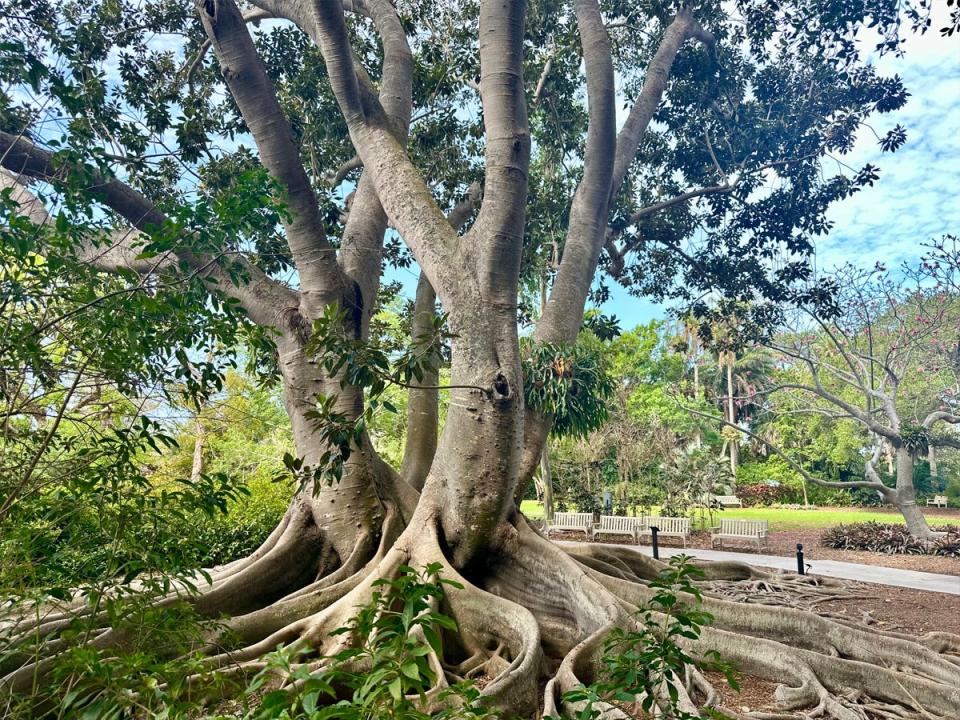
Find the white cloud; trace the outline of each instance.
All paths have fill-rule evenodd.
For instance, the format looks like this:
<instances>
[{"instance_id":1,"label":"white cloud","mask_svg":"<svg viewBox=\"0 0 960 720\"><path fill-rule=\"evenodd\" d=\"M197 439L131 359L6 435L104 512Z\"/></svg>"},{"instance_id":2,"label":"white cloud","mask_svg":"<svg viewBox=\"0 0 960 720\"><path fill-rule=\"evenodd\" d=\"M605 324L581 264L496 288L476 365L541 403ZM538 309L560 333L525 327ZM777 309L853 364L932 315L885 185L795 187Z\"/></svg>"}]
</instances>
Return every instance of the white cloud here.
<instances>
[{"instance_id":1,"label":"white cloud","mask_svg":"<svg viewBox=\"0 0 960 720\"><path fill-rule=\"evenodd\" d=\"M907 143L894 154L882 154L873 131L862 129L854 151L844 160L855 167L869 162L881 168L880 179L875 185L834 206L827 215L835 225L830 234L817 242L817 261L822 270L843 262L867 265L880 261L892 265L917 259L922 252L921 243L949 232L960 232L960 205L954 190L960 177L956 160L960 155L960 59L956 38L942 38L937 30L947 21L935 15L931 29L926 35L909 37L904 57L884 56L875 62L883 74L899 74L911 95L903 109L878 117L871 123L880 134L899 123L907 129Z\"/></svg>"}]
</instances>

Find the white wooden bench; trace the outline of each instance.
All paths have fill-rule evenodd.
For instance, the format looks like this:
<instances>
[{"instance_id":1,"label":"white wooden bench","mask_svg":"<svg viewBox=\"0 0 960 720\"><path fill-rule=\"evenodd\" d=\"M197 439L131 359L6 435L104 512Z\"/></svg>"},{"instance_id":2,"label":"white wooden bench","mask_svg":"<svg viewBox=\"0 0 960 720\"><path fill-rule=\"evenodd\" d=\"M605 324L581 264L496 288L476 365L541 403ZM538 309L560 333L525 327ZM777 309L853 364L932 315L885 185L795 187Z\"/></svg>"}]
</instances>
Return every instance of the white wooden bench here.
<instances>
[{"instance_id":1,"label":"white wooden bench","mask_svg":"<svg viewBox=\"0 0 960 720\"><path fill-rule=\"evenodd\" d=\"M766 548L768 531L768 520L721 519L719 527L711 528L711 542L713 547L719 545L722 549L724 541L739 541L746 540L756 543L758 550L762 547Z\"/></svg>"},{"instance_id":2,"label":"white wooden bench","mask_svg":"<svg viewBox=\"0 0 960 720\"><path fill-rule=\"evenodd\" d=\"M627 535L633 539L635 543L639 541L638 536L640 529L643 525L644 517L630 517L601 515L599 525L593 530L594 538L598 535Z\"/></svg>"},{"instance_id":3,"label":"white wooden bench","mask_svg":"<svg viewBox=\"0 0 960 720\"><path fill-rule=\"evenodd\" d=\"M684 547L686 547L686 541L691 533L691 520L687 518L648 516L645 518L646 524L639 529L638 536L652 536L652 527L657 527L658 531L658 538L669 537L681 538Z\"/></svg>"},{"instance_id":4,"label":"white wooden bench","mask_svg":"<svg viewBox=\"0 0 960 720\"><path fill-rule=\"evenodd\" d=\"M942 495L937 495L933 498L927 500L927 506L944 507L945 509L948 505L947 497Z\"/></svg>"},{"instance_id":5,"label":"white wooden bench","mask_svg":"<svg viewBox=\"0 0 960 720\"><path fill-rule=\"evenodd\" d=\"M713 500L722 507L736 507L743 508L742 501L736 496L728 496L714 495Z\"/></svg>"},{"instance_id":6,"label":"white wooden bench","mask_svg":"<svg viewBox=\"0 0 960 720\"><path fill-rule=\"evenodd\" d=\"M588 539L592 538L593 530L593 513L554 512L553 521L546 525L546 529L547 533L554 531L566 531L583 532Z\"/></svg>"}]
</instances>

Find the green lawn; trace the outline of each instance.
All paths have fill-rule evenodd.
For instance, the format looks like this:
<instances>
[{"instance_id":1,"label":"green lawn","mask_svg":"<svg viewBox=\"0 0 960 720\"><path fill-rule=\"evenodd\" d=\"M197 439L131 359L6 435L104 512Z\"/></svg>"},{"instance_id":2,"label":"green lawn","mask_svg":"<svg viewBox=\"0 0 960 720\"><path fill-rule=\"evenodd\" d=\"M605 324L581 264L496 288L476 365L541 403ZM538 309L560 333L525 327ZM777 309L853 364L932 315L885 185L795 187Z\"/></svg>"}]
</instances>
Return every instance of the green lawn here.
<instances>
[{"instance_id":1,"label":"green lawn","mask_svg":"<svg viewBox=\"0 0 960 720\"><path fill-rule=\"evenodd\" d=\"M780 531L807 528L816 528L860 522L873 521L890 523L894 522L903 523L903 517L894 510L881 510L874 508L828 508L812 510L802 510L767 508L749 508L745 509L730 509L716 513L717 517L751 519L768 519L771 531ZM526 516L532 519L542 519L543 513L542 504L535 501L523 501L520 508ZM951 510L949 516L938 515L927 517L931 524L951 523L960 524L960 510ZM660 509L654 508L652 513L657 514Z\"/></svg>"}]
</instances>

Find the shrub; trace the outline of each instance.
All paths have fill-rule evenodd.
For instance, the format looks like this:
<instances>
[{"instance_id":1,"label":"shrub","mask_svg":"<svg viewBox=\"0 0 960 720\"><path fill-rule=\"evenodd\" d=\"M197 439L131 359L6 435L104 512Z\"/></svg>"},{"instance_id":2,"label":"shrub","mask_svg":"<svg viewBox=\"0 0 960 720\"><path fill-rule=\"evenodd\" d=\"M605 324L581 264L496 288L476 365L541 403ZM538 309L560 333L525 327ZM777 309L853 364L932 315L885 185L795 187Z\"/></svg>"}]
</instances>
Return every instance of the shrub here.
<instances>
[{"instance_id":1,"label":"shrub","mask_svg":"<svg viewBox=\"0 0 960 720\"><path fill-rule=\"evenodd\" d=\"M245 701L254 707L244 716L247 720L283 720L315 718L346 720L394 719L400 720L494 720L500 714L487 706L474 682L470 680L459 681L441 690L434 699L444 708L431 714L425 707L427 692L436 686L438 679L430 661L431 651L439 658L443 657L442 631L456 631L455 620L432 608L441 604L445 586L463 587L453 581L441 579L441 565L432 563L420 571L402 565L398 578L376 581L373 597L346 626L333 631L332 635L347 635L356 639L356 645L335 654L319 671L302 661L303 648L282 647L268 657L266 668L257 675L245 692ZM285 688L263 693L276 683L277 674L286 679Z\"/></svg>"},{"instance_id":2,"label":"shrub","mask_svg":"<svg viewBox=\"0 0 960 720\"><path fill-rule=\"evenodd\" d=\"M960 525L944 525L933 529L947 533L945 537L932 540L922 540L911 535L905 525L873 522L865 522L846 525L842 525L826 530L821 537L821 545L829 548L853 550L863 550L888 554L933 555L960 557Z\"/></svg>"},{"instance_id":3,"label":"shrub","mask_svg":"<svg viewBox=\"0 0 960 720\"><path fill-rule=\"evenodd\" d=\"M737 485L737 495L741 500L745 507L752 507L756 506L767 507L772 505L780 501L782 493L779 487L765 484L757 484L753 485Z\"/></svg>"},{"instance_id":4,"label":"shrub","mask_svg":"<svg viewBox=\"0 0 960 720\"><path fill-rule=\"evenodd\" d=\"M947 485L945 492L950 507L960 507L960 478L953 478Z\"/></svg>"},{"instance_id":5,"label":"shrub","mask_svg":"<svg viewBox=\"0 0 960 720\"><path fill-rule=\"evenodd\" d=\"M566 703L582 705L575 715L580 720L596 720L614 716L610 707L639 702L646 716L655 711L654 702L665 693L668 704L664 716L676 720L695 720L695 716L680 709L678 699L689 667L722 672L733 689L739 690L737 675L732 665L722 660L716 651L707 651L698 659L688 655L681 643L690 640L696 641L700 636L702 627L713 622L713 616L702 610L702 592L693 580L703 576L703 571L690 563L690 558L681 555L672 557L658 579L649 582L656 594L636 613L637 630L613 629L605 640L598 680L590 685L574 688L563 695Z\"/></svg>"}]
</instances>

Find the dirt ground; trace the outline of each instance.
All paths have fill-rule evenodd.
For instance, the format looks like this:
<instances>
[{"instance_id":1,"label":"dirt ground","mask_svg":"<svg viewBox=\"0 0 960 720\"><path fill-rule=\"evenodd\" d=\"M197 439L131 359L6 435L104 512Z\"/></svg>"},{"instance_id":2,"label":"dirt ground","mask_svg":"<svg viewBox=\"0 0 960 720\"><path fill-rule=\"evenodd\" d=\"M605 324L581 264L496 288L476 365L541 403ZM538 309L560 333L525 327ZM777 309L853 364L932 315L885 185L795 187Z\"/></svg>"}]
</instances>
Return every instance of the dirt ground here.
<instances>
[{"instance_id":1,"label":"dirt ground","mask_svg":"<svg viewBox=\"0 0 960 720\"><path fill-rule=\"evenodd\" d=\"M870 599L858 599L823 603L817 606L821 612L837 615L861 622L865 620L880 629L916 635L937 631L947 632L960 635L960 595L951 595L883 585L857 583L856 587Z\"/></svg>"},{"instance_id":2,"label":"dirt ground","mask_svg":"<svg viewBox=\"0 0 960 720\"><path fill-rule=\"evenodd\" d=\"M867 623L876 629L920 636L928 632L939 631L960 634L960 596L864 583L856 583L858 593L866 597L820 604L818 608L821 613ZM738 692L727 686L722 676L717 673L707 673L708 677L723 699L723 704L736 711L764 711L775 712L777 708L774 697L776 684L756 677L741 677L741 688Z\"/></svg>"}]
</instances>

